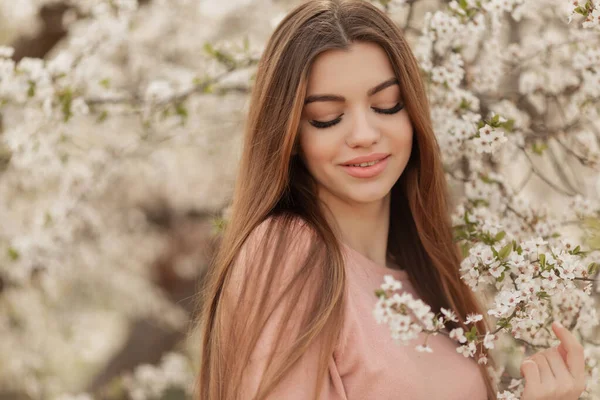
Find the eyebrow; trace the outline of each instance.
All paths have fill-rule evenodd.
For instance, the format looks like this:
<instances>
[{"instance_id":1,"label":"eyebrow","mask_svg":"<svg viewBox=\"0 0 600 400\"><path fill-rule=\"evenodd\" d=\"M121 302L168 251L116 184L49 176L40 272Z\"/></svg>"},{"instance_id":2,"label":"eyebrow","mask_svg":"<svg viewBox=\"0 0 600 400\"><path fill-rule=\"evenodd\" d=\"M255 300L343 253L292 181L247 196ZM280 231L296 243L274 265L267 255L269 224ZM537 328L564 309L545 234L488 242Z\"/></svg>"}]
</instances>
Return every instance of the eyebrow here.
<instances>
[{"instance_id":1,"label":"eyebrow","mask_svg":"<svg viewBox=\"0 0 600 400\"><path fill-rule=\"evenodd\" d=\"M304 102L305 105L311 103L321 101L329 101L344 102L346 99L342 96L330 94L319 94L315 95L307 96ZM388 87L399 83L398 78L394 77L383 82L368 90L367 95L371 96L383 90Z\"/></svg>"}]
</instances>

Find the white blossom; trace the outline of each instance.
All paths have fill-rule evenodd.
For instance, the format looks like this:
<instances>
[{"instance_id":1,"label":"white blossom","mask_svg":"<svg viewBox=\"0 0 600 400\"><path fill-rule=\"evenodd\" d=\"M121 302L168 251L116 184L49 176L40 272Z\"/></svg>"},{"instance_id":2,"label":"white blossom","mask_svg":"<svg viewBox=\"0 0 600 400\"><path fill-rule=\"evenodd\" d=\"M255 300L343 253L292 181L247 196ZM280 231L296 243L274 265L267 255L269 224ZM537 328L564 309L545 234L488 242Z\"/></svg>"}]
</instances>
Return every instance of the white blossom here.
<instances>
[{"instance_id":1,"label":"white blossom","mask_svg":"<svg viewBox=\"0 0 600 400\"><path fill-rule=\"evenodd\" d=\"M486 333L483 344L487 349L493 349L494 347L494 340L496 339L495 335L491 334L489 333L490 332Z\"/></svg>"},{"instance_id":2,"label":"white blossom","mask_svg":"<svg viewBox=\"0 0 600 400\"><path fill-rule=\"evenodd\" d=\"M385 275L384 278L384 282L381 286L381 289L386 291L391 290L391 291L400 290L402 287L402 283L394 278L392 275Z\"/></svg>"},{"instance_id":3,"label":"white blossom","mask_svg":"<svg viewBox=\"0 0 600 400\"><path fill-rule=\"evenodd\" d=\"M449 336L452 339L456 340L461 343L466 343L467 339L462 328L457 328L450 331Z\"/></svg>"},{"instance_id":4,"label":"white blossom","mask_svg":"<svg viewBox=\"0 0 600 400\"><path fill-rule=\"evenodd\" d=\"M479 314L469 314L467 315L466 324L474 323L483 320L483 316Z\"/></svg>"},{"instance_id":5,"label":"white blossom","mask_svg":"<svg viewBox=\"0 0 600 400\"><path fill-rule=\"evenodd\" d=\"M414 349L419 352L423 352L432 353L433 351L429 346L419 345Z\"/></svg>"}]
</instances>

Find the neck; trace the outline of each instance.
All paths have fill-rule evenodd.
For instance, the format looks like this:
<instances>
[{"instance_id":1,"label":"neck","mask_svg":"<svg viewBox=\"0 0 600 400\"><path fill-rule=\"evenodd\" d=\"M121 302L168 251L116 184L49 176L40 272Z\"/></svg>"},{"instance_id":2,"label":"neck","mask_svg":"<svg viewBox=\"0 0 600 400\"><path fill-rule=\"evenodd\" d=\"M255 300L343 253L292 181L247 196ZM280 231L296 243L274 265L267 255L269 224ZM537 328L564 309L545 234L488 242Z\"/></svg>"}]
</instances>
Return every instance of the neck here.
<instances>
[{"instance_id":1,"label":"neck","mask_svg":"<svg viewBox=\"0 0 600 400\"><path fill-rule=\"evenodd\" d=\"M325 206L323 211L339 240L378 264L385 266L389 264L387 260L387 243L389 226L391 192L382 199L371 203L352 203L346 202L334 196L320 192L319 196Z\"/></svg>"}]
</instances>

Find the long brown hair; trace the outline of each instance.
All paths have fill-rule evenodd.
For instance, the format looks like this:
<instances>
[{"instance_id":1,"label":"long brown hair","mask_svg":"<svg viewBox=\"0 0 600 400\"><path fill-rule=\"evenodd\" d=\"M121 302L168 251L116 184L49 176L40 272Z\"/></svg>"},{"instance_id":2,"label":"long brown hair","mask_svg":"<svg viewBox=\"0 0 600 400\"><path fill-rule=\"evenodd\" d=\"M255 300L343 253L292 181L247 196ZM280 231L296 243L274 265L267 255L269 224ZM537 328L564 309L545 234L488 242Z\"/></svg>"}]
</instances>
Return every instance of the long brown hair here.
<instances>
[{"instance_id":1,"label":"long brown hair","mask_svg":"<svg viewBox=\"0 0 600 400\"><path fill-rule=\"evenodd\" d=\"M276 27L260 60L252 93L245 131L244 147L235 188L230 218L201 294L200 326L202 338L201 361L196 391L200 400L237 399L244 368L257 341L264 322L277 302L267 299L274 294L268 290L268 284L260 290L249 281L236 293L238 301L234 308L227 308L224 303L232 282L236 258L255 229L271 217L277 217L279 229L266 229L264 243L268 244L270 256L262 255L251 273L272 278L292 241L292 220L299 218L314 232L314 238L295 280L284 288L297 296L309 277L315 278L314 296L304 296L311 300L296 338L285 337L287 349L280 364L269 365L270 374L265 372L257 398L263 400L317 337L324 343L318 368L320 380L315 389L320 388L327 371L327 359L332 353L343 322L344 295L346 288L344 265L340 246L318 203L315 181L294 152L298 145L297 135L311 65L317 56L330 49L347 49L355 41L376 43L386 52L400 83L400 90L414 130L413 149L407 167L392 189L389 235L387 248L391 259L406 270L416 290L435 312L442 307L454 310L460 321L449 328L463 326L468 313L481 313L482 309L470 289L461 281L459 273L460 255L454 242L449 212L447 187L438 145L432 127L428 101L417 63L401 31L387 15L364 0L310 0L296 7ZM496 398L494 385L484 366L479 366L486 382L489 398ZM487 332L486 320L476 323L479 333ZM294 304L290 303L285 316L292 315ZM268 252L265 244L257 254ZM281 345L280 336L273 347Z\"/></svg>"}]
</instances>

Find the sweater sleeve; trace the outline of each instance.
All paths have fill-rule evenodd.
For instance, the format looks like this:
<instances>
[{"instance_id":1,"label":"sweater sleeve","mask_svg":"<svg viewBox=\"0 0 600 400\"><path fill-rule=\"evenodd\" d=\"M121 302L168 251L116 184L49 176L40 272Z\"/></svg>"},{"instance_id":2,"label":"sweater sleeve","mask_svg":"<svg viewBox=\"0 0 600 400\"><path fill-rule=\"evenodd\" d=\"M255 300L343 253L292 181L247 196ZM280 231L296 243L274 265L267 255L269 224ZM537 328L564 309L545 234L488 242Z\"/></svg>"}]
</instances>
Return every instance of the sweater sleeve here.
<instances>
[{"instance_id":1,"label":"sweater sleeve","mask_svg":"<svg viewBox=\"0 0 600 400\"><path fill-rule=\"evenodd\" d=\"M256 345L251 352L250 360L243 372L241 393L243 399L254 399L258 389L261 378L265 372L271 355L277 360L277 354L287 353L293 341L297 338L310 302L311 296L319 295L312 290L314 283L310 275L306 280L296 279L304 258L310 249L311 233L301 223L295 222L291 241L285 245L284 254L273 254L273 247L268 243L259 245L266 229L267 222L263 222L253 232L242 247L233 267L233 287L239 292L245 284L250 292L244 299L254 299L258 302L264 291L268 290L268 301L262 306L272 312L265 317L266 322L259 335ZM312 399L317 381L317 373L322 341L319 335L299 358L283 376L274 389L268 394L267 399L305 400ZM341 378L338 372L333 353L328 358L327 375L323 378L319 400L341 400L346 398ZM248 268L258 251L268 253L266 259L262 259L259 268ZM260 268L261 264L269 265L273 259L280 260L273 264L276 268L270 277L266 268ZM253 318L252 314L244 316L249 324L258 324L259 318ZM283 289L291 282L291 289L296 285L302 285L299 291L287 291ZM283 332L276 353L272 354L280 332ZM290 319L286 325L284 321L289 314ZM239 314L234 312L235 318L241 318ZM230 293L235 297L240 292Z\"/></svg>"}]
</instances>

